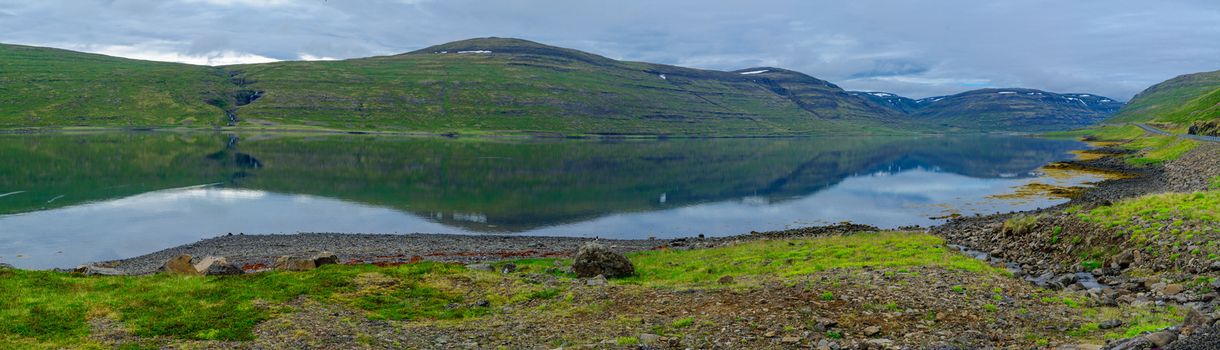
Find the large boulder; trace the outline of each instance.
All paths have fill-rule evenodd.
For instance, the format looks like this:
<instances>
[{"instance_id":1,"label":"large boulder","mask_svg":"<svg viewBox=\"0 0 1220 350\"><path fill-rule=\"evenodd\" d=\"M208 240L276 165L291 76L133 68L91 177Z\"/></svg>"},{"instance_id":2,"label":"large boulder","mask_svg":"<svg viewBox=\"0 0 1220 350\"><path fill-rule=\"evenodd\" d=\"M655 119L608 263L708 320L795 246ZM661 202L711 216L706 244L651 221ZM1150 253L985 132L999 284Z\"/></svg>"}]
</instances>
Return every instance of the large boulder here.
<instances>
[{"instance_id":1,"label":"large boulder","mask_svg":"<svg viewBox=\"0 0 1220 350\"><path fill-rule=\"evenodd\" d=\"M312 259L314 262L315 267L320 267L324 265L338 264L339 260L337 256L333 253L329 252L322 252L313 256Z\"/></svg>"},{"instance_id":2,"label":"large boulder","mask_svg":"<svg viewBox=\"0 0 1220 350\"><path fill-rule=\"evenodd\" d=\"M199 271L195 269L195 268L191 262L192 258L190 255L183 254L167 260L159 270L161 272L183 275L199 275Z\"/></svg>"},{"instance_id":3,"label":"large boulder","mask_svg":"<svg viewBox=\"0 0 1220 350\"><path fill-rule=\"evenodd\" d=\"M111 276L124 275L124 273L114 268L104 267L93 265L81 265L72 270L75 273L82 274L88 276Z\"/></svg>"},{"instance_id":4,"label":"large boulder","mask_svg":"<svg viewBox=\"0 0 1220 350\"><path fill-rule=\"evenodd\" d=\"M273 267L277 270L288 271L306 271L315 269L317 266L315 260L297 257L287 256L280 256Z\"/></svg>"},{"instance_id":5,"label":"large boulder","mask_svg":"<svg viewBox=\"0 0 1220 350\"><path fill-rule=\"evenodd\" d=\"M624 277L634 274L634 267L630 261L624 256L599 243L589 242L579 248L574 258L573 266L573 270L578 277L586 278L601 275L607 277Z\"/></svg>"},{"instance_id":6,"label":"large boulder","mask_svg":"<svg viewBox=\"0 0 1220 350\"><path fill-rule=\"evenodd\" d=\"M200 260L198 263L194 264L195 269L200 273L204 275L240 275L245 272L240 267L230 262L224 257L209 256Z\"/></svg>"}]
</instances>

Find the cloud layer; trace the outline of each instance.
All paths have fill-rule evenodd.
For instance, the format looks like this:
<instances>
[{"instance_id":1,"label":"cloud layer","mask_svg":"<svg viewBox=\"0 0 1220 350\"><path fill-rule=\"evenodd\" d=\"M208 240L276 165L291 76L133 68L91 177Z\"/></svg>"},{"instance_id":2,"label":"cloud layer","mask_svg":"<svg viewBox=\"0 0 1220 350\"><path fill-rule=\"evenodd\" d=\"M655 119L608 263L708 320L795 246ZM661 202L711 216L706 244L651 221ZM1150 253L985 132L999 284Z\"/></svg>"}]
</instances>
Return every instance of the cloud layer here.
<instances>
[{"instance_id":1,"label":"cloud layer","mask_svg":"<svg viewBox=\"0 0 1220 350\"><path fill-rule=\"evenodd\" d=\"M776 66L801 71L852 89L888 91L914 97L947 94L980 87L1029 87L1061 92L1091 92L1124 100L1146 87L1179 74L1220 69L1220 6L1211 0L1151 2L1131 0L1103 1L879 1L624 1L600 2L532 0L502 1L456 0L392 0L370 1L307 0L0 0L0 42L57 47L126 57L216 65L277 60L338 59L399 53L449 41L485 36L518 37L624 59L728 70L754 66Z\"/></svg>"}]
</instances>

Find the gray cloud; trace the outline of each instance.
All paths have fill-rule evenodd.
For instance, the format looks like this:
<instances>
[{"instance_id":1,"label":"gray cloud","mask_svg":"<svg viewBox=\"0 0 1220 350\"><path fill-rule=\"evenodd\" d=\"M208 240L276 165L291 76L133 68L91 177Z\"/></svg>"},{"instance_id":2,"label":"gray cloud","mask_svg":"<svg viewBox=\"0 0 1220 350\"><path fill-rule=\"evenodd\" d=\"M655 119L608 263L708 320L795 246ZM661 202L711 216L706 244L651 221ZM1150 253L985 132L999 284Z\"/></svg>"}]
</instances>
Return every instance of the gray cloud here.
<instances>
[{"instance_id":1,"label":"gray cloud","mask_svg":"<svg viewBox=\"0 0 1220 350\"><path fill-rule=\"evenodd\" d=\"M863 0L846 2L816 1L629 1L599 2L536 0L500 1L460 0L389 0L373 1L291 0L48 0L35 2L0 0L0 42L48 46L131 57L207 64L302 59L347 58L398 53L448 41L485 36L517 37L593 52L614 58L728 70L754 66L776 66L801 71L851 89L889 91L914 97L954 93L978 87L1020 86L1063 92L1091 92L1125 100L1147 86L1179 74L1220 69L1220 25L1220 7L1210 0L1149 2L1133 0L1103 1L900 1Z\"/></svg>"}]
</instances>

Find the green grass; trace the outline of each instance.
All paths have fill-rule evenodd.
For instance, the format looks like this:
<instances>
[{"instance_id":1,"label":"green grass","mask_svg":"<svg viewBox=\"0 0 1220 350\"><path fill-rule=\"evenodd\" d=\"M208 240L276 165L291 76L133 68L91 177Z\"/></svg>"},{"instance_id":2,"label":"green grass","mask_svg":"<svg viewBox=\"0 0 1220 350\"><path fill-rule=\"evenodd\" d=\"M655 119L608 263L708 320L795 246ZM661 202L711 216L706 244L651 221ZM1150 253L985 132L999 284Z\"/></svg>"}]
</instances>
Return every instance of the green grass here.
<instances>
[{"instance_id":1,"label":"green grass","mask_svg":"<svg viewBox=\"0 0 1220 350\"><path fill-rule=\"evenodd\" d=\"M4 337L33 340L53 345L80 342L88 333L87 319L91 317L113 317L124 322L136 336L168 336L190 339L247 340L252 338L251 330L258 323L269 318L279 308L259 306L256 301L282 303L299 296L308 296L323 301L344 304L367 311L370 318L405 320L420 318L449 319L475 316L488 312L486 308L467 306L452 308L447 305L464 302L464 295L447 292L425 282L429 277L459 274L465 269L459 266L435 263L421 263L388 268L370 266L329 266L307 273L270 272L236 277L183 277L168 275L141 277L83 277L47 271L0 270L0 289L8 293L0 303L0 343ZM362 285L361 281L373 278L385 281L374 285Z\"/></svg>"},{"instance_id":2,"label":"green grass","mask_svg":"<svg viewBox=\"0 0 1220 350\"><path fill-rule=\"evenodd\" d=\"M675 329L680 329L688 327L694 324L694 317L685 317L674 321L671 323L671 327Z\"/></svg>"},{"instance_id":3,"label":"green grass","mask_svg":"<svg viewBox=\"0 0 1220 350\"><path fill-rule=\"evenodd\" d=\"M1009 234L1022 235L1030 233L1034 227L1041 218L1041 215L1016 215L1004 221L1002 229Z\"/></svg>"},{"instance_id":4,"label":"green grass","mask_svg":"<svg viewBox=\"0 0 1220 350\"><path fill-rule=\"evenodd\" d=\"M1101 140L1110 140L1114 141L1121 140L1128 140L1137 138L1144 135L1147 132L1143 129L1133 125L1124 125L1120 126L1106 126L1098 128L1095 133L1090 134Z\"/></svg>"},{"instance_id":5,"label":"green grass","mask_svg":"<svg viewBox=\"0 0 1220 350\"><path fill-rule=\"evenodd\" d=\"M1151 136L1137 139L1129 143L1123 145L1123 147L1142 151L1135 157L1126 160L1130 164L1143 166L1155 164L1162 164L1169 161L1177 159L1187 152L1198 146L1198 142L1193 140L1171 136L1160 136Z\"/></svg>"},{"instance_id":6,"label":"green grass","mask_svg":"<svg viewBox=\"0 0 1220 350\"><path fill-rule=\"evenodd\" d=\"M932 235L910 232L884 232L812 239L754 241L716 249L700 250L666 250L635 253L631 256L636 265L637 276L623 279L622 282L658 286L711 286L723 276L733 276L738 279L743 276L764 275L788 276L808 274L829 269L871 267L895 267L934 266L966 271L1004 274L1004 270L994 268L983 262L963 256L946 247L942 239Z\"/></svg>"},{"instance_id":7,"label":"green grass","mask_svg":"<svg viewBox=\"0 0 1220 350\"><path fill-rule=\"evenodd\" d=\"M622 337L617 337L615 340L615 344L621 346L638 345L640 342L637 337L627 336Z\"/></svg>"},{"instance_id":8,"label":"green grass","mask_svg":"<svg viewBox=\"0 0 1220 350\"><path fill-rule=\"evenodd\" d=\"M1177 236L1194 235L1202 235L1220 229L1220 191L1205 191L1192 193L1171 193L1157 194L1119 201L1113 205L1100 207L1078 215L1082 220L1117 229L1138 241L1145 241L1165 235Z\"/></svg>"}]
</instances>

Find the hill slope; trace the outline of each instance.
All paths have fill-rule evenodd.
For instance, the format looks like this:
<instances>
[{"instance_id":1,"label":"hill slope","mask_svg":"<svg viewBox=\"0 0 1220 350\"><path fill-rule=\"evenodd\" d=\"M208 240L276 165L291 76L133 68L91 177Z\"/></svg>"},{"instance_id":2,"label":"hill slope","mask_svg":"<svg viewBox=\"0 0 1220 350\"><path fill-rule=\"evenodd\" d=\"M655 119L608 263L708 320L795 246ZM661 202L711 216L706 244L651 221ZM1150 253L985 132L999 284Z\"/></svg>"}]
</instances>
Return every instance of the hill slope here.
<instances>
[{"instance_id":1,"label":"hill slope","mask_svg":"<svg viewBox=\"0 0 1220 350\"><path fill-rule=\"evenodd\" d=\"M854 131L884 125L867 121L897 116L850 95L832 84L795 72L765 77L636 62L622 62L591 54L515 39L485 38L448 43L400 55L328 62L286 62L228 67L249 83L246 88L266 91L265 96L237 111L242 119L258 123L307 123L340 128L404 128L430 130L506 130L572 133L629 134L710 134L765 135ZM793 94L780 94L775 85L784 83Z\"/></svg>"},{"instance_id":2,"label":"hill slope","mask_svg":"<svg viewBox=\"0 0 1220 350\"><path fill-rule=\"evenodd\" d=\"M222 124L225 116L223 110L234 104L233 87L223 69L202 66L134 60L55 49L0 44L0 128L43 126L87 126L91 125L134 126L177 124Z\"/></svg>"},{"instance_id":3,"label":"hill slope","mask_svg":"<svg viewBox=\"0 0 1220 350\"><path fill-rule=\"evenodd\" d=\"M900 113L904 113L919 124L934 125L940 128L978 130L1023 131L1039 131L1069 129L1098 123L1116 112L1124 104L1105 97L1089 94L1061 94L1032 89L1004 88L1000 89L980 89L947 96L930 97L916 100L885 92L850 92L855 96L861 97Z\"/></svg>"},{"instance_id":4,"label":"hill slope","mask_svg":"<svg viewBox=\"0 0 1220 350\"><path fill-rule=\"evenodd\" d=\"M1151 121L1176 124L1183 127L1196 123L1220 120L1220 71L1214 71L1183 75L1152 86L1136 95L1111 121L1118 122L1128 122Z\"/></svg>"},{"instance_id":5,"label":"hill slope","mask_svg":"<svg viewBox=\"0 0 1220 350\"><path fill-rule=\"evenodd\" d=\"M482 38L447 43L397 55L333 61L287 62L211 67L134 60L53 49L0 44L0 128L94 126L108 127L233 126L240 128L313 128L419 132L698 135L785 135L899 133L947 128L961 130L1041 130L1075 127L1095 122L1120 105L1107 99L1053 94L1033 90L973 91L951 96L913 100L890 94L848 92L831 83L797 72L768 66L728 72L615 60L593 54L518 39Z\"/></svg>"},{"instance_id":6,"label":"hill slope","mask_svg":"<svg viewBox=\"0 0 1220 350\"><path fill-rule=\"evenodd\" d=\"M775 69L773 73L756 75L614 60L593 54L515 39L485 38L453 42L399 55L324 62L285 62L216 67L142 61L60 50L0 44L0 128L92 126L115 127L218 126L453 132L531 132L577 134L771 135L894 132L884 126L898 121L897 114L851 95L834 85L800 73Z\"/></svg>"}]
</instances>

